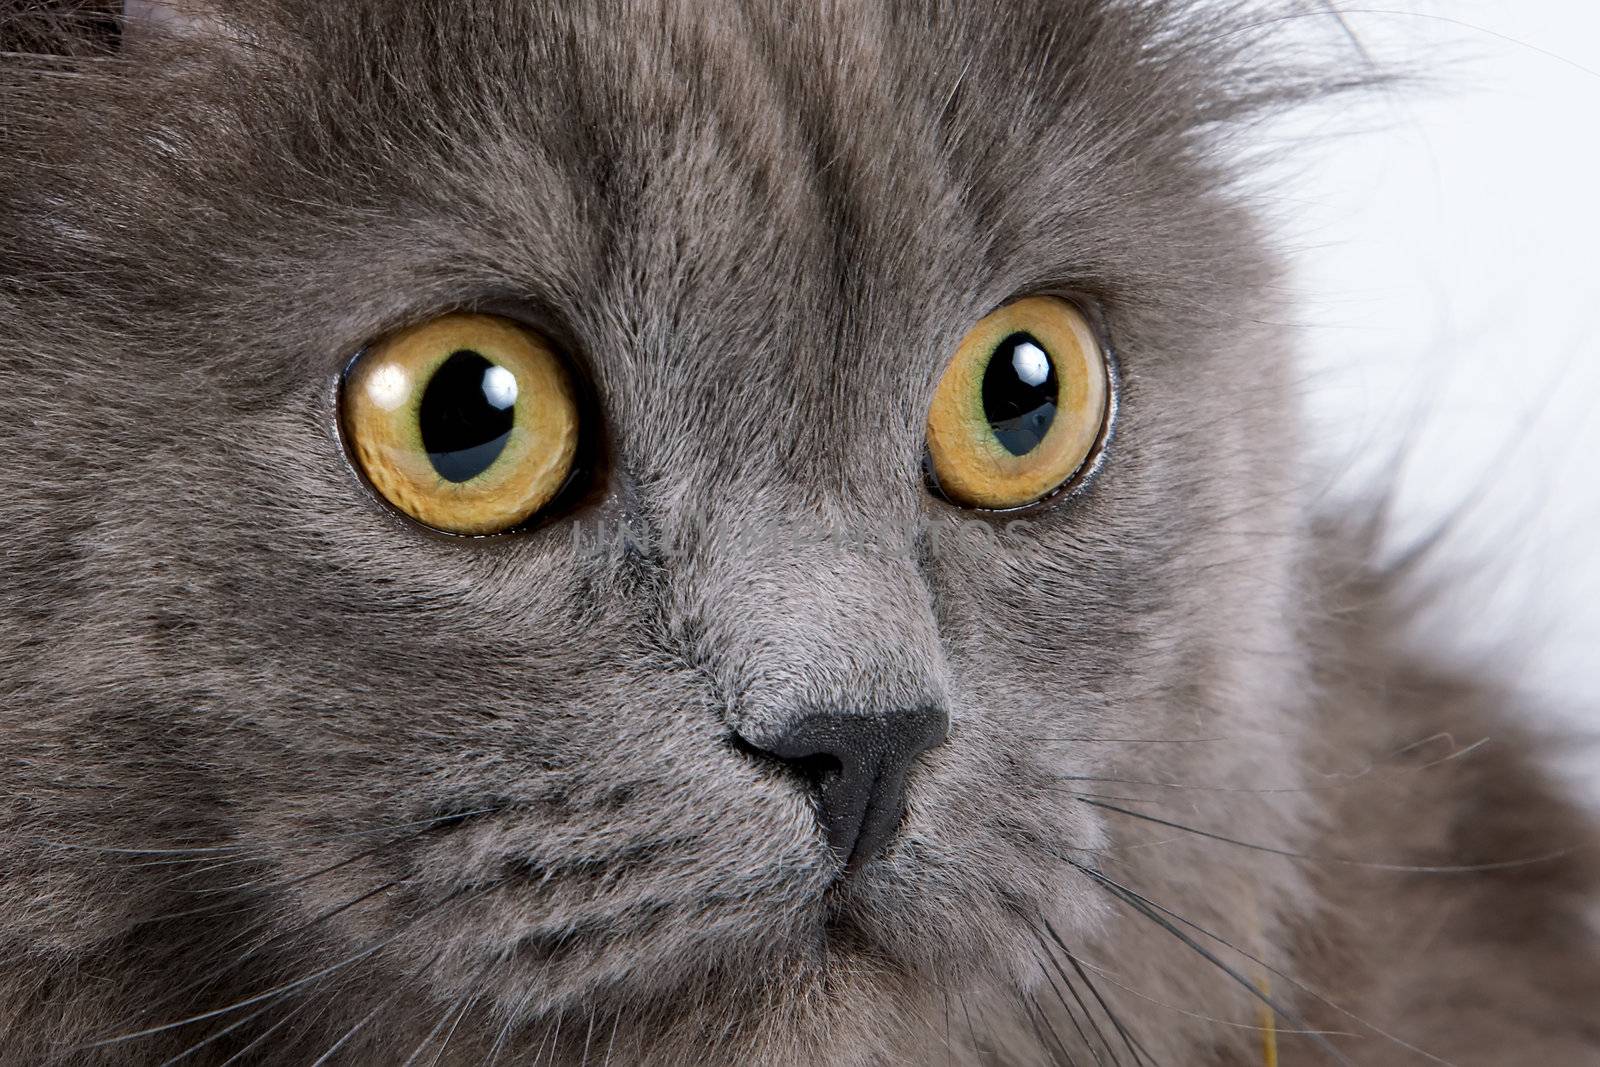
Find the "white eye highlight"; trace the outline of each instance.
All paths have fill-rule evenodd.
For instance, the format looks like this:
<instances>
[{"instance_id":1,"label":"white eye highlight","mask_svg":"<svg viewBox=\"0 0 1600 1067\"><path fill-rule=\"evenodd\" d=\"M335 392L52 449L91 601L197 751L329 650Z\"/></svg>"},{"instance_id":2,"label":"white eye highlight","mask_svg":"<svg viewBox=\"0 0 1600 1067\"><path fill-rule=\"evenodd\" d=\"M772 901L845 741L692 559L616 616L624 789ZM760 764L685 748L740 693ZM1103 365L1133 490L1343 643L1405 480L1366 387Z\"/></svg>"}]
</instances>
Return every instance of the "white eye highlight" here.
<instances>
[{"instance_id":1,"label":"white eye highlight","mask_svg":"<svg viewBox=\"0 0 1600 1067\"><path fill-rule=\"evenodd\" d=\"M411 385L410 378L403 368L390 364L382 367L367 380L366 387L367 395L374 405L385 411L394 411L407 401L411 393Z\"/></svg>"},{"instance_id":2,"label":"white eye highlight","mask_svg":"<svg viewBox=\"0 0 1600 1067\"><path fill-rule=\"evenodd\" d=\"M498 410L507 410L514 406L518 395L516 378L505 368L498 366L491 366L484 371L482 386L484 398Z\"/></svg>"},{"instance_id":3,"label":"white eye highlight","mask_svg":"<svg viewBox=\"0 0 1600 1067\"><path fill-rule=\"evenodd\" d=\"M1018 346L1013 353L1013 366L1020 379L1030 385L1037 386L1042 384L1049 376L1050 366L1047 354L1036 345L1026 343Z\"/></svg>"}]
</instances>

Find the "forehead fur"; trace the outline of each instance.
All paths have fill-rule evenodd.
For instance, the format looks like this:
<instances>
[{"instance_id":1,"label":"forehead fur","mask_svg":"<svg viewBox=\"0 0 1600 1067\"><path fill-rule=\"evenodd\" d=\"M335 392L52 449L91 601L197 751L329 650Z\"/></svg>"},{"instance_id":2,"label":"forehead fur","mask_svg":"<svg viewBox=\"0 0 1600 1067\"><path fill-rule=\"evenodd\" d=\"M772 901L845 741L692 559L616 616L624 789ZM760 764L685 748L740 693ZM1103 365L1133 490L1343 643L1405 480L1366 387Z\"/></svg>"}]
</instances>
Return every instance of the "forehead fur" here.
<instances>
[{"instance_id":1,"label":"forehead fur","mask_svg":"<svg viewBox=\"0 0 1600 1067\"><path fill-rule=\"evenodd\" d=\"M67 67L44 60L6 67L7 135L30 150L8 153L9 226L29 217L54 223L53 233L10 235L11 271L27 273L27 248L116 260L111 243L138 234L151 297L199 302L223 285L249 286L248 262L294 256L305 273L336 270L338 256L364 255L369 271L434 272L408 281L516 288L575 315L600 274L625 261L642 298L691 281L735 304L758 290L858 296L875 271L915 271L931 249L947 248L982 299L1004 298L1015 287L1064 281L1158 292L1154 278L1200 283L1217 265L1196 262L1195 227L1217 224L1194 194L1226 180L1211 152L1225 125L1304 91L1305 84L1274 68L1246 11L1192 3L1007 0L1003 3L702 4L670 2L532 4L471 0L441 12L412 4L245 2L217 6L228 32ZM380 252L418 252L431 243L431 263Z\"/></svg>"},{"instance_id":2,"label":"forehead fur","mask_svg":"<svg viewBox=\"0 0 1600 1067\"><path fill-rule=\"evenodd\" d=\"M1316 80L1274 64L1257 6L1150 0L1006 0L1002 3L532 3L478 0L448 6L241 0L216 6L213 33L161 38L123 56L7 65L3 85L11 150L0 164L4 255L13 334L100 327L190 373L199 359L258 400L327 373L372 336L463 303L530 307L589 362L587 371L633 427L648 427L714 384L747 408L775 387L800 400L850 392L877 398L865 421L901 426L899 463L914 462L916 429L946 352L976 317L1019 292L1077 291L1115 309L1131 334L1141 320L1238 316L1237 300L1267 277L1250 218L1233 203L1217 140L1233 123L1305 93ZM660 437L630 443L666 468L690 458ZM206 352L190 351L167 325L176 314L200 327Z\"/></svg>"}]
</instances>

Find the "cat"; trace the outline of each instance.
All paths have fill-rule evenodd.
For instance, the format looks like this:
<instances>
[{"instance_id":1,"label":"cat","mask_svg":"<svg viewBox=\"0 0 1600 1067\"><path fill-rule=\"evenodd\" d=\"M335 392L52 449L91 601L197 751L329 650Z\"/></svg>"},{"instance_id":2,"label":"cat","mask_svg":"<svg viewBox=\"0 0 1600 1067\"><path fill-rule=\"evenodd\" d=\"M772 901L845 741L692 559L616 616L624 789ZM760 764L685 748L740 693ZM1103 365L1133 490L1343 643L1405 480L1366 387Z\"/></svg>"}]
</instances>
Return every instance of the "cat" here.
<instances>
[{"instance_id":1,"label":"cat","mask_svg":"<svg viewBox=\"0 0 1600 1067\"><path fill-rule=\"evenodd\" d=\"M1373 80L1361 66L1300 63L1278 30L1312 8L1173 0L456 0L230 0L107 7L15 1L0 10L0 687L0 1064L482 1064L1491 1065L1600 1063L1600 943L1594 825L1544 770L1545 747L1501 682L1435 667L1408 649L1407 567L1378 565L1371 522L1316 515L1273 235L1246 190L1240 140L1263 115Z\"/></svg>"}]
</instances>

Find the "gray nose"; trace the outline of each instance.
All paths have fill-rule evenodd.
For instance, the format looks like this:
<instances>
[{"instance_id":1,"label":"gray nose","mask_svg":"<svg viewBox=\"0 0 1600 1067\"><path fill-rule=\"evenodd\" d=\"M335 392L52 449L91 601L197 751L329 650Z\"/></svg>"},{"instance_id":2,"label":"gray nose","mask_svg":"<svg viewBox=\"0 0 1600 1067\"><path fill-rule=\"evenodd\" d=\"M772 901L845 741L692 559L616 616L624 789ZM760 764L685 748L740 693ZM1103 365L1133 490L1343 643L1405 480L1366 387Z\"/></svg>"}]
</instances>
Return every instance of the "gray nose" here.
<instances>
[{"instance_id":1,"label":"gray nose","mask_svg":"<svg viewBox=\"0 0 1600 1067\"><path fill-rule=\"evenodd\" d=\"M782 762L811 784L816 793L818 818L830 844L850 869L858 868L885 849L902 819L907 772L918 755L947 739L949 718L942 707L921 707L876 713L817 713L795 718L776 733L764 736L759 744L743 739L749 749Z\"/></svg>"}]
</instances>

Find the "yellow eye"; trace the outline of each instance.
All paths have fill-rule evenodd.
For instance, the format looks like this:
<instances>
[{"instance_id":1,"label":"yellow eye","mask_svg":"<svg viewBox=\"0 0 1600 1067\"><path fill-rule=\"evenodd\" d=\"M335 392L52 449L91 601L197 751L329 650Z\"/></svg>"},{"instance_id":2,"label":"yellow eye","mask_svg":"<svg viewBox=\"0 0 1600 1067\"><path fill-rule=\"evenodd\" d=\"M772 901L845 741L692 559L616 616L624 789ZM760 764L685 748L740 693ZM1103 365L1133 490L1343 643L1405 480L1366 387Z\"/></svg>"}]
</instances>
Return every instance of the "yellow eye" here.
<instances>
[{"instance_id":1,"label":"yellow eye","mask_svg":"<svg viewBox=\"0 0 1600 1067\"><path fill-rule=\"evenodd\" d=\"M928 417L927 440L932 475L941 494L954 503L973 508L1000 510L1025 506L1047 496L1070 480L1096 452L1107 416L1110 388L1107 361L1092 328L1072 304L1054 297L1029 297L1005 306L988 315L966 336L940 382Z\"/></svg>"},{"instance_id":2,"label":"yellow eye","mask_svg":"<svg viewBox=\"0 0 1600 1067\"><path fill-rule=\"evenodd\" d=\"M460 534L488 534L508 530L528 520L558 494L572 474L578 445L580 418L574 386L561 359L542 338L505 319L476 314L449 314L396 334L367 350L347 369L341 392L341 419L347 446L371 485L393 505L429 527Z\"/></svg>"}]
</instances>

